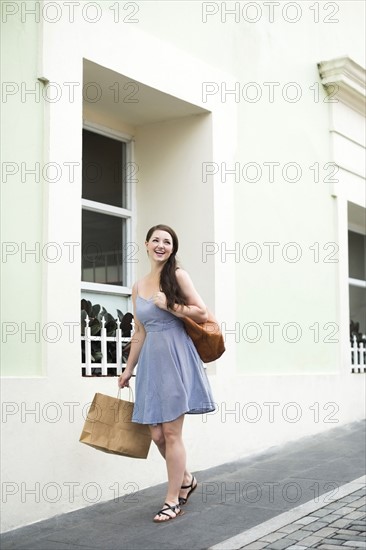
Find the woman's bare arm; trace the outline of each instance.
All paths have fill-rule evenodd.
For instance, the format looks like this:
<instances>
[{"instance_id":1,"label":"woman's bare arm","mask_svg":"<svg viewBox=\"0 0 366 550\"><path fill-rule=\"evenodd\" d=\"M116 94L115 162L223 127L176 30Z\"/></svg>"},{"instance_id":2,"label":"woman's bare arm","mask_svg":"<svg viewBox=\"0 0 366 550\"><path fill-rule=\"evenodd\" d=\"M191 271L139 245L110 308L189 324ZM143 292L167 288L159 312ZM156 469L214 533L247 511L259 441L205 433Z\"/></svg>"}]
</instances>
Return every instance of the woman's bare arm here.
<instances>
[{"instance_id":1,"label":"woman's bare arm","mask_svg":"<svg viewBox=\"0 0 366 550\"><path fill-rule=\"evenodd\" d=\"M188 304L187 306L175 304L173 313L178 317L188 317L196 322L201 323L207 321L208 315L206 305L196 290L192 281L188 273L182 269L178 269L176 272L177 281Z\"/></svg>"},{"instance_id":2,"label":"woman's bare arm","mask_svg":"<svg viewBox=\"0 0 366 550\"><path fill-rule=\"evenodd\" d=\"M137 294L136 285L134 285L132 291L133 308L134 316L134 333L131 339L131 346L129 355L126 366L123 373L119 379L119 387L123 387L128 384L128 381L131 377L134 369L138 361L139 356L146 336L145 330L141 322L137 319L136 314L136 296Z\"/></svg>"}]
</instances>

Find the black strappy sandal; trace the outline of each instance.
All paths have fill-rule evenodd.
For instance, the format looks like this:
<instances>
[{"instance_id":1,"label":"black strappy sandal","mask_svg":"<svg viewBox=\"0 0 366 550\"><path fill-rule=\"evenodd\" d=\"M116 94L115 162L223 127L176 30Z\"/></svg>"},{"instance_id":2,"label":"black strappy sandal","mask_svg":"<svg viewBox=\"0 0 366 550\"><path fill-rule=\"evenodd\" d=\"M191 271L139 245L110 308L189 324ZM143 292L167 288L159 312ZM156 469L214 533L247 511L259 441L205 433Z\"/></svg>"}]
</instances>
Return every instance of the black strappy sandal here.
<instances>
[{"instance_id":1,"label":"black strappy sandal","mask_svg":"<svg viewBox=\"0 0 366 550\"><path fill-rule=\"evenodd\" d=\"M169 504L165 502L166 507L160 510L157 514L158 515L165 515L170 519L164 520L153 519L153 522L158 523L165 523L178 517L178 515L181 515L185 512L182 512L180 508L180 504L173 505L169 505ZM177 515L174 516L169 515L171 514L166 513L167 510L170 510Z\"/></svg>"},{"instance_id":2,"label":"black strappy sandal","mask_svg":"<svg viewBox=\"0 0 366 550\"><path fill-rule=\"evenodd\" d=\"M194 476L192 474L192 480L190 485L181 486L181 489L190 489L186 497L187 498L179 497L179 505L181 506L186 504L190 495L192 494L197 487L198 483ZM196 481L196 485L194 486L193 487L194 481Z\"/></svg>"}]
</instances>

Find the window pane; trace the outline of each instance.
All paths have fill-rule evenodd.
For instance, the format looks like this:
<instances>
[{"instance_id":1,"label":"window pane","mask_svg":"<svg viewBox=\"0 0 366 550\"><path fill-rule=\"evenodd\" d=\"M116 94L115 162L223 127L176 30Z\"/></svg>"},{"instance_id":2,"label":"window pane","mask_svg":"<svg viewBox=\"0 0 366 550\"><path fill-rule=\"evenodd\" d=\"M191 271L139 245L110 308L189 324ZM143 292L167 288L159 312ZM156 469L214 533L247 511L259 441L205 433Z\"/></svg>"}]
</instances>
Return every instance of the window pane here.
<instances>
[{"instance_id":1,"label":"window pane","mask_svg":"<svg viewBox=\"0 0 366 550\"><path fill-rule=\"evenodd\" d=\"M125 234L125 219L119 218L114 216L83 210L82 215L82 280L86 282L92 282L126 286L125 268L122 263L123 235Z\"/></svg>"},{"instance_id":2,"label":"window pane","mask_svg":"<svg viewBox=\"0 0 366 550\"><path fill-rule=\"evenodd\" d=\"M126 204L126 187L125 183L126 159L126 143L87 130L83 130L83 158L82 181L82 194L83 198L123 208L129 208Z\"/></svg>"},{"instance_id":3,"label":"window pane","mask_svg":"<svg viewBox=\"0 0 366 550\"><path fill-rule=\"evenodd\" d=\"M366 236L349 230L348 235L349 257L349 277L362 280L366 280L366 255L365 251L366 245Z\"/></svg>"},{"instance_id":4,"label":"window pane","mask_svg":"<svg viewBox=\"0 0 366 550\"><path fill-rule=\"evenodd\" d=\"M366 288L357 287L350 285L349 288L350 317L350 319L355 323L359 323L359 332L362 334L366 334Z\"/></svg>"}]
</instances>

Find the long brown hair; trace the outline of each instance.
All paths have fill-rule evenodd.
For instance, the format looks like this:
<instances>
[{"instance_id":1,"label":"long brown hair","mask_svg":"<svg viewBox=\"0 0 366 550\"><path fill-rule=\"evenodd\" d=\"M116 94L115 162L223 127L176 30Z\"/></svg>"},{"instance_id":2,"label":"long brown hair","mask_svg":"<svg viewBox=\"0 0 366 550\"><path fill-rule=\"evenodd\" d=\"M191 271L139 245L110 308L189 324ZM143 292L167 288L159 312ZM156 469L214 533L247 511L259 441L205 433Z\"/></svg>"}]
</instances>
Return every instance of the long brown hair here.
<instances>
[{"instance_id":1,"label":"long brown hair","mask_svg":"<svg viewBox=\"0 0 366 550\"><path fill-rule=\"evenodd\" d=\"M176 271L178 267L176 256L179 244L177 235L173 229L166 225L162 224L158 224L150 228L146 236L146 241L148 242L155 231L159 230L169 233L172 239L173 249L172 253L162 269L160 276L160 285L161 291L167 296L167 308L173 310L174 304L187 305L187 302L178 284L176 277Z\"/></svg>"}]
</instances>

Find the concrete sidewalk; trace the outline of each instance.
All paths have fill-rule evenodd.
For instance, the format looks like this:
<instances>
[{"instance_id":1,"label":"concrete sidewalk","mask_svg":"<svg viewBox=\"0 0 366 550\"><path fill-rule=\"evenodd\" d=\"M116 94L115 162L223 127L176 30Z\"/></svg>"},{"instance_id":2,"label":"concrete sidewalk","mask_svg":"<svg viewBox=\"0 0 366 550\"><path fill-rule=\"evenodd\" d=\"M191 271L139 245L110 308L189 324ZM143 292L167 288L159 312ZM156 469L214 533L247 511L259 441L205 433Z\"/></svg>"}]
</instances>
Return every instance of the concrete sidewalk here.
<instances>
[{"instance_id":1,"label":"concrete sidewalk","mask_svg":"<svg viewBox=\"0 0 366 550\"><path fill-rule=\"evenodd\" d=\"M151 522L165 494L165 483L136 493L132 502L126 502L124 498L99 504L5 533L1 536L1 549L52 550L60 549L81 550L162 550L166 549L177 550L189 549L204 550L269 549L273 550L315 548L323 550L345 550L365 548L365 505L363 501L365 464L365 423L361 421L341 427L337 427L315 437L308 437L235 462L195 473L200 485L184 508L184 515L162 525Z\"/></svg>"}]
</instances>

